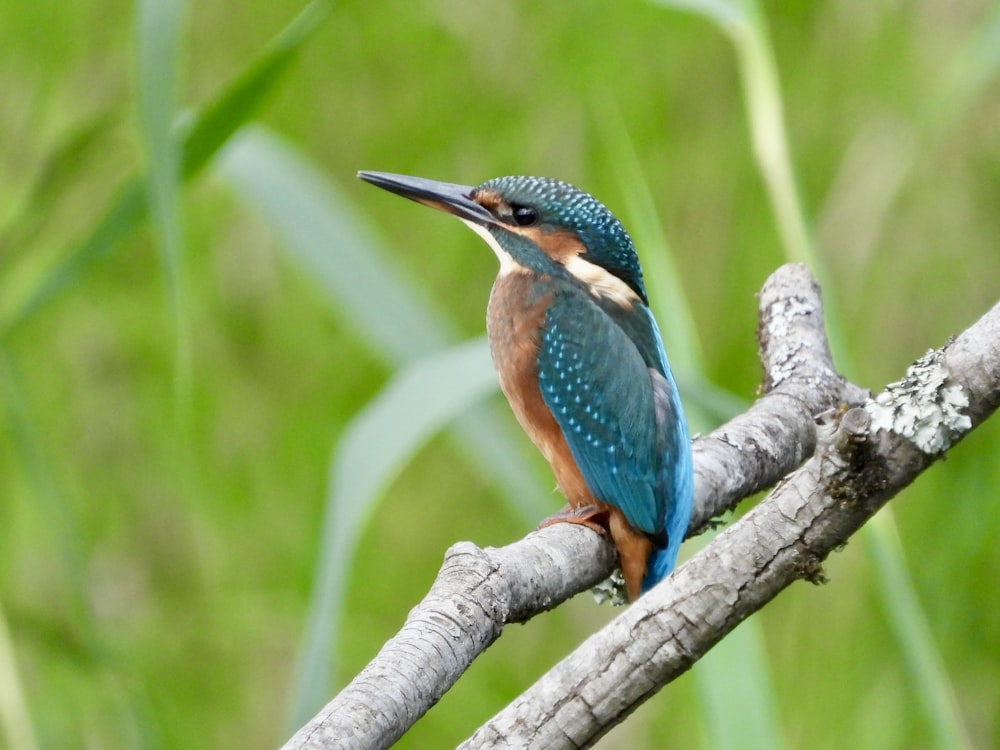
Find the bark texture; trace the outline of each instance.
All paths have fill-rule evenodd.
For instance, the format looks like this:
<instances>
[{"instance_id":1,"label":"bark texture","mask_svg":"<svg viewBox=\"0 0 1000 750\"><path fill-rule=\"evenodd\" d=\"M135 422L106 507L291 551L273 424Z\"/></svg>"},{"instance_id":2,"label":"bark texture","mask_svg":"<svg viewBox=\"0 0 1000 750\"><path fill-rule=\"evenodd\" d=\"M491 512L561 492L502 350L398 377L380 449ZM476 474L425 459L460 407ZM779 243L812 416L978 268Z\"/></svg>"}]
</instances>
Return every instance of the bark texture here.
<instances>
[{"instance_id":1,"label":"bark texture","mask_svg":"<svg viewBox=\"0 0 1000 750\"><path fill-rule=\"evenodd\" d=\"M803 265L785 265L776 271L761 290L759 336L764 394L748 411L693 443L696 484L695 508L689 535L697 534L746 496L778 484L764 500L669 577L581 645L462 745L468 748L573 748L589 746L639 705L687 669L713 645L796 579L821 579L824 557L843 543L889 499L1000 405L1000 304L941 350L932 350L876 397L839 377L829 357L818 287ZM284 748L387 748L450 688L475 657L497 638L506 623L523 621L600 582L615 568L615 551L608 541L580 525L554 524L506 547L481 549L467 542L453 545L430 592L410 614L402 629L355 679L287 743Z\"/></svg>"}]
</instances>

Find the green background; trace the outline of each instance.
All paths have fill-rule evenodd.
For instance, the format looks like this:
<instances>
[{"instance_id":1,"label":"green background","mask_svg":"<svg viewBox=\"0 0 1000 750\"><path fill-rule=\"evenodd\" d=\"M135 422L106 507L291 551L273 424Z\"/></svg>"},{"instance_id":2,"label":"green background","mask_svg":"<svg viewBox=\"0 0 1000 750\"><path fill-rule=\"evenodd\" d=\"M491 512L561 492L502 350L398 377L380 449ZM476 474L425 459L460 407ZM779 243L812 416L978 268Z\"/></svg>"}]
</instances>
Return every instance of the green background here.
<instances>
[{"instance_id":1,"label":"green background","mask_svg":"<svg viewBox=\"0 0 1000 750\"><path fill-rule=\"evenodd\" d=\"M239 79L302 7L263 1L194 4L7 0L0 19L0 746L121 748L274 747L290 735L297 706L319 707L297 663L319 664L324 697L363 667L426 591L448 546L459 539L502 546L560 505L549 474L493 391L479 416L502 434L530 491L516 492L470 457L461 437L436 436L361 514L360 532L342 524L355 553L340 614L334 668L303 638L307 620L325 601L314 585L322 549L331 457L346 428L402 365L484 332L484 308L497 261L459 224L356 181L357 169L387 170L471 184L502 174L546 174L592 191L636 232L667 346L701 431L733 409L715 388L748 403L758 387L755 294L769 273L793 255L755 152L747 111L769 102L749 81L740 39L779 70L787 133L770 130L792 153L802 209L794 214L816 242L811 262L836 306L837 351L846 376L871 389L900 378L911 361L966 327L996 302L1000 285L1000 11L994 3L942 0L915 3L779 2L766 6L766 27L747 4L693 3L694 13L643 2L339 2L296 46L295 64L257 63L275 76ZM998 422L982 427L892 503L893 515L828 560L828 586L795 585L736 634L732 647L673 683L600 743L602 747L915 748L1000 745L1000 515L996 511ZM454 746L615 613L584 595L524 626L512 626L399 746ZM329 235L254 162L225 151L184 182L177 137L214 104L218 141L246 120L257 123L235 137L325 181L315 196L334 216ZM382 342L415 321L397 306L401 293L437 321L434 335L403 337L396 351ZM349 250L374 260L398 289L371 288ZM243 112L222 93L236 79L267 101ZM294 230L320 235L321 257L294 251ZM668 237L675 276L657 278L667 252L655 232ZM129 213L151 196L153 221Z\"/></svg>"}]
</instances>

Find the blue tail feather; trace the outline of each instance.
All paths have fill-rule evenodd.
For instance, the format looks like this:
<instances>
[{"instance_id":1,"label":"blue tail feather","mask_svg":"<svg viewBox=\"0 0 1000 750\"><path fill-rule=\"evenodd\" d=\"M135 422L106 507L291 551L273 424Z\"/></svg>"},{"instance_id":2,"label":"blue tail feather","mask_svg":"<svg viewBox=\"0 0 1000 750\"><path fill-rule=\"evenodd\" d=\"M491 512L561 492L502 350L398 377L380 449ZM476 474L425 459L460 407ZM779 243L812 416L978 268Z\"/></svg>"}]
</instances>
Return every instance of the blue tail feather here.
<instances>
[{"instance_id":1,"label":"blue tail feather","mask_svg":"<svg viewBox=\"0 0 1000 750\"><path fill-rule=\"evenodd\" d=\"M673 494L673 502L669 508L666 522L667 546L660 548L654 548L647 563L647 572L642 584L643 594L666 577L674 568L681 543L685 537L689 523L693 502L693 470L689 446L685 446L679 457L672 476Z\"/></svg>"},{"instance_id":2,"label":"blue tail feather","mask_svg":"<svg viewBox=\"0 0 1000 750\"><path fill-rule=\"evenodd\" d=\"M693 466L686 421L676 384L670 371L659 334L654 322L654 329L666 377L670 385L671 412L673 419L674 440L672 444L679 447L672 463L667 469L669 475L666 479L667 497L665 525L667 536L666 547L655 547L647 563L647 572L642 583L642 593L646 592L669 574L675 566L680 546L686 535L692 510L694 490L693 481Z\"/></svg>"}]
</instances>

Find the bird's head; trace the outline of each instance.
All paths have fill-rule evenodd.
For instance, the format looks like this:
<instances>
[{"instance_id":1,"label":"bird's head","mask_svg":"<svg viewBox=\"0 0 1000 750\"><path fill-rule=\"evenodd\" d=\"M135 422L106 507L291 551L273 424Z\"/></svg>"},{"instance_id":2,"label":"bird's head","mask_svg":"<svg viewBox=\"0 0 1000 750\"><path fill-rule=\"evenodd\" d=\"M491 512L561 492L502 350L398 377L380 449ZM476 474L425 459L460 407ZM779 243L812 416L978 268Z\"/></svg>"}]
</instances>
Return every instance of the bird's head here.
<instances>
[{"instance_id":1,"label":"bird's head","mask_svg":"<svg viewBox=\"0 0 1000 750\"><path fill-rule=\"evenodd\" d=\"M602 204L589 194L566 183L551 178L515 176L496 178L472 187L382 172L359 172L360 178L392 192L457 216L484 238L501 260L501 273L524 271L548 274L568 273L586 285L594 294L611 298L624 305L647 301L642 275L633 243L618 219Z\"/></svg>"}]
</instances>

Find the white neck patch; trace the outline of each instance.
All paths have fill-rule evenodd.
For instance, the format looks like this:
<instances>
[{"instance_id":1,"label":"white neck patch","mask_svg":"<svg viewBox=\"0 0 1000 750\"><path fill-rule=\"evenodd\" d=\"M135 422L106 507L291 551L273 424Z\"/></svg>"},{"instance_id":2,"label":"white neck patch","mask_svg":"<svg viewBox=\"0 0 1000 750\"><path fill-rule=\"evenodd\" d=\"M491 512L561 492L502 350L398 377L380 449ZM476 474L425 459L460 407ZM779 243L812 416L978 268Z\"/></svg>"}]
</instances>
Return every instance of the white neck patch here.
<instances>
[{"instance_id":1,"label":"white neck patch","mask_svg":"<svg viewBox=\"0 0 1000 750\"><path fill-rule=\"evenodd\" d=\"M612 301L624 308L630 308L641 300L634 290L623 281L605 269L586 260L581 255L572 255L565 263L565 268L576 278L583 282L594 296L603 297Z\"/></svg>"}]
</instances>

